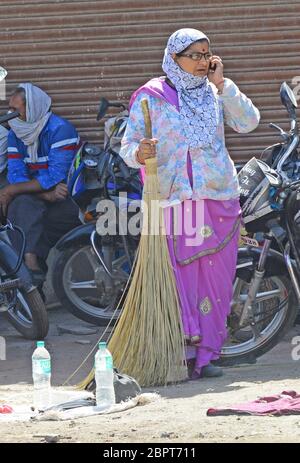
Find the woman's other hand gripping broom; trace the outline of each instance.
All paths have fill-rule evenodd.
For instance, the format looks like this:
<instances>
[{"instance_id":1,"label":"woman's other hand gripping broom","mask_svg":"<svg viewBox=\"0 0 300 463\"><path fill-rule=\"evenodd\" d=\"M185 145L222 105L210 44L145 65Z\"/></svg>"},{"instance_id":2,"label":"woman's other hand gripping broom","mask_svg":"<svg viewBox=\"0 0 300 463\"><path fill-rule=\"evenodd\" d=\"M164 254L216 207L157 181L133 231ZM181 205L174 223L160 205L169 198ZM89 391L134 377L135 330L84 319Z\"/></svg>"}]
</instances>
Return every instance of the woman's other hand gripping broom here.
<instances>
[{"instance_id":1,"label":"woman's other hand gripping broom","mask_svg":"<svg viewBox=\"0 0 300 463\"><path fill-rule=\"evenodd\" d=\"M143 138L140 142L136 156L139 163L143 165L144 165L146 160L152 158L156 157L156 145L158 142L158 140L153 138L149 139L150 138Z\"/></svg>"},{"instance_id":2,"label":"woman's other hand gripping broom","mask_svg":"<svg viewBox=\"0 0 300 463\"><path fill-rule=\"evenodd\" d=\"M137 159L140 164L146 164L147 159L156 158L156 144L158 143L158 139L152 138L152 126L149 109L147 99L143 99L141 102L142 109L144 117L145 127L145 132L146 138L141 139L137 153Z\"/></svg>"}]
</instances>

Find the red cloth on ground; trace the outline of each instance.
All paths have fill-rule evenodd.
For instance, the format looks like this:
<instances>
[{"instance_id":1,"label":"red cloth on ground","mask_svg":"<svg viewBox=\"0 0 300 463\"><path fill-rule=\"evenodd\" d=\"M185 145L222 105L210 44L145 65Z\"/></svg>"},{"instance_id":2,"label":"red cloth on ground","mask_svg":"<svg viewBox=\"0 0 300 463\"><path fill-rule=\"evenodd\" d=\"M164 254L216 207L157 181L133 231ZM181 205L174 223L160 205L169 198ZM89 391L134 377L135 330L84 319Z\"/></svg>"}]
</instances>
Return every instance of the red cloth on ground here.
<instances>
[{"instance_id":1,"label":"red cloth on ground","mask_svg":"<svg viewBox=\"0 0 300 463\"><path fill-rule=\"evenodd\" d=\"M6 405L0 405L0 414L5 414L12 413L13 411L13 410L10 406Z\"/></svg>"},{"instance_id":2,"label":"red cloth on ground","mask_svg":"<svg viewBox=\"0 0 300 463\"><path fill-rule=\"evenodd\" d=\"M238 404L224 408L210 408L207 412L207 416L214 416L238 414L245 414L261 416L271 415L276 416L295 414L300 414L300 395L295 391L284 391L280 394L272 396L261 397L254 401Z\"/></svg>"}]
</instances>

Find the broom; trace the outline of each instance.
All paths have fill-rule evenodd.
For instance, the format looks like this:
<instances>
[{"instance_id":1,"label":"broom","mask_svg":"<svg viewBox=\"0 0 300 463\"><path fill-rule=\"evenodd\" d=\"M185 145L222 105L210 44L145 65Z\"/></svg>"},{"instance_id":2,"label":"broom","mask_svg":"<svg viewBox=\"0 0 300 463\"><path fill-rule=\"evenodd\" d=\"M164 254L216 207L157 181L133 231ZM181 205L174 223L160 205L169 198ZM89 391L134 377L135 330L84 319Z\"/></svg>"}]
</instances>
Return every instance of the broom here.
<instances>
[{"instance_id":1,"label":"broom","mask_svg":"<svg viewBox=\"0 0 300 463\"><path fill-rule=\"evenodd\" d=\"M125 299L122 312L109 342L108 347L113 356L114 364L120 371L132 376L144 387L163 385L172 382L182 381L187 377L186 366L184 362L184 340L177 289L168 249L164 224L163 210L159 205L160 198L157 171L157 161L155 157L145 161L146 175L143 192L143 225L131 283ZM143 99L141 103L144 117L146 137L152 139L152 128L147 99ZM92 371L88 377L81 385L88 384L93 377Z\"/></svg>"}]
</instances>

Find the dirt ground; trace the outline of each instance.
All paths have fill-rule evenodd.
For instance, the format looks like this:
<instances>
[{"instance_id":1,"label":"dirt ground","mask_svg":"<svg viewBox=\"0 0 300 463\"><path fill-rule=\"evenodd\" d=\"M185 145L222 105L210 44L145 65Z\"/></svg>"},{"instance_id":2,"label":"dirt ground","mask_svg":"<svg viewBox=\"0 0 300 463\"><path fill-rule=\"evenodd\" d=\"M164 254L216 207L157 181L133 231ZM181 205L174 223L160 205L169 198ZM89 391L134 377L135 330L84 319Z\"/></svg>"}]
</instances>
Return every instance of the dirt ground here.
<instances>
[{"instance_id":1,"label":"dirt ground","mask_svg":"<svg viewBox=\"0 0 300 463\"><path fill-rule=\"evenodd\" d=\"M15 423L7 423L0 428L0 442L44 442L44 435L58 435L61 443L72 442L123 443L141 442L154 443L235 442L300 442L300 415L277 417L229 416L225 417L206 417L207 408L256 399L259 396L279 393L286 389L300 391L299 361L292 360L291 352L293 347L291 343L292 336L300 336L300 328L298 324L276 348L261 358L253 365L244 365L234 368L226 368L222 378L193 381L180 385L156 389L163 399L142 407L138 407L121 413L63 422ZM49 311L51 327L47 340L47 347L52 357L52 385L61 385L89 352L101 333L101 329L96 333L87 335L59 334L57 324L74 328L92 327L74 318L62 309ZM0 361L0 403L14 403L21 404L25 398L31 397L31 356L34 346L33 342L24 340L0 317L0 336L5 336L7 345L7 361ZM72 380L72 384L83 378L91 365L91 360L82 371Z\"/></svg>"}]
</instances>

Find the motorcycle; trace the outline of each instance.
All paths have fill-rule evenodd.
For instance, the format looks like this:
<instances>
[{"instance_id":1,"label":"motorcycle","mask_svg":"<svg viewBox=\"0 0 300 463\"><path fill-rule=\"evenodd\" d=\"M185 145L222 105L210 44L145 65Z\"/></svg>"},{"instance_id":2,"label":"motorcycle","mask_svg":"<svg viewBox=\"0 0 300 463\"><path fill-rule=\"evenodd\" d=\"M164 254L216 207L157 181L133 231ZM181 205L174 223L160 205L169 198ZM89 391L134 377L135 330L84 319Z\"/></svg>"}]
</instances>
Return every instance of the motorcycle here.
<instances>
[{"instance_id":1,"label":"motorcycle","mask_svg":"<svg viewBox=\"0 0 300 463\"><path fill-rule=\"evenodd\" d=\"M259 159L253 158L241 168L238 175L241 189L241 198L242 214L247 236L242 237L243 245L239 250L231 313L228 322L230 344L223 347L223 364L231 364L243 362L251 362L274 347L293 325L298 313L300 301L299 281L300 276L299 235L300 185L299 133L296 114L297 102L293 93L287 84L283 83L280 89L280 97L289 114L291 127L288 133L273 123L269 126L278 130L283 141L265 149Z\"/></svg>"},{"instance_id":2,"label":"motorcycle","mask_svg":"<svg viewBox=\"0 0 300 463\"><path fill-rule=\"evenodd\" d=\"M297 104L289 87L284 83L281 87L280 96L291 118L291 129L288 134L273 124L283 138L283 142L269 147L262 153L266 162L256 159L249 164L239 166L239 178L242 190L246 190L244 182L247 177L253 182L247 197L241 199L245 227L249 236L244 237L244 245L239 249L231 312L227 322L228 339L222 350L221 363L227 365L244 362L253 362L261 355L274 347L293 324L298 310L300 292L296 280L300 277L295 250L297 245L288 234L289 189L292 181L300 179L298 155L299 138L295 110ZM78 191L75 187L78 169L85 173L85 179L93 172L92 188L88 188L86 192L77 195L82 201L80 206L85 224L72 231L60 240L56 247L60 252L53 273L53 285L60 302L76 316L86 321L99 325L106 325L113 315L115 319L119 314L115 309L127 283L139 237L103 237L96 232L97 204L100 198L112 196L110 187L118 194L124 189L140 196L142 190L137 171L128 169L111 146L114 136L119 143L125 129L127 113L123 106L123 111L111 123L112 131L103 150L87 144L70 172L70 193L74 198ZM111 104L102 98L98 118L102 118ZM260 175L249 176L253 169L253 164ZM116 191L116 170L121 187ZM262 241L258 243L257 234L262 235ZM131 189L133 185L133 178L136 182L136 188ZM289 257L291 247L293 255Z\"/></svg>"},{"instance_id":3,"label":"motorcycle","mask_svg":"<svg viewBox=\"0 0 300 463\"><path fill-rule=\"evenodd\" d=\"M22 229L9 222L6 217L1 217L0 234L0 313L26 338L32 340L44 339L47 335L49 326L47 313L45 305L38 289L32 284L32 280L30 274L23 261L25 246L25 236ZM9 230L22 236L22 247L19 256L7 241L5 234ZM19 112L15 111L0 117L0 125L19 116Z\"/></svg>"}]
</instances>

